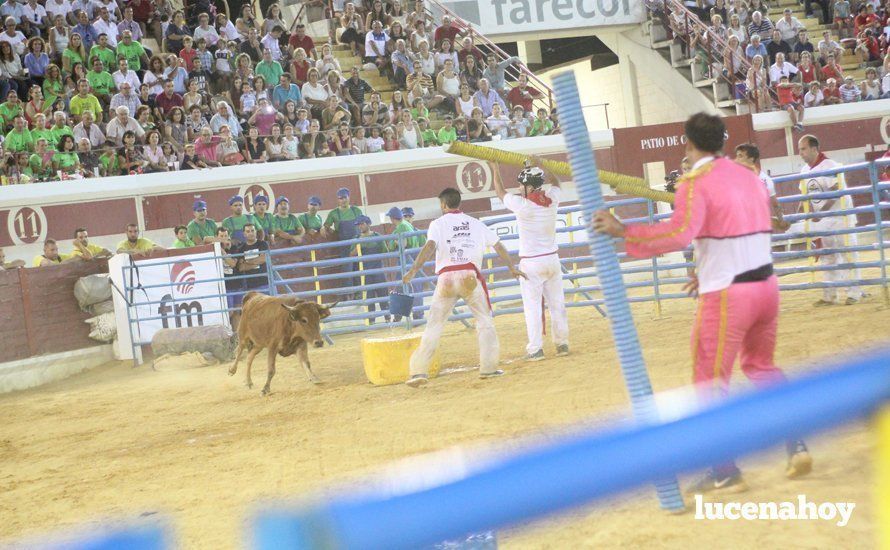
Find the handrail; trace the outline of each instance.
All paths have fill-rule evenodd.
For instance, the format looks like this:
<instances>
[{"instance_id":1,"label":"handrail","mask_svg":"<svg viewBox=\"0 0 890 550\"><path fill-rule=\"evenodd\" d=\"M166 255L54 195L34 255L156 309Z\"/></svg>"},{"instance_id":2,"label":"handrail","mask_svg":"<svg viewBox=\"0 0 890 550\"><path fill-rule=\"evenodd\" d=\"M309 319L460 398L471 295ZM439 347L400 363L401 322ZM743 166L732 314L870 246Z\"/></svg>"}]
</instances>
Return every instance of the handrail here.
<instances>
[{"instance_id":1,"label":"handrail","mask_svg":"<svg viewBox=\"0 0 890 550\"><path fill-rule=\"evenodd\" d=\"M468 30L476 45L476 39L481 40L481 44L495 53L503 60L512 57L484 35L475 30L472 24L459 16L436 0L428 0L428 4L434 5L445 14L451 17L457 25ZM529 79L530 83L534 82L536 88L546 93L548 110L551 113L555 105L554 99L553 90L532 72L523 61L518 64L520 74L524 73ZM435 16L429 8L425 8L435 22L436 20ZM459 50L453 44L452 46L453 51Z\"/></svg>"},{"instance_id":2,"label":"handrail","mask_svg":"<svg viewBox=\"0 0 890 550\"><path fill-rule=\"evenodd\" d=\"M705 23L678 0L665 0L666 17L670 18L672 13L678 12L683 14L685 25L685 34L677 37L691 45L690 33L694 27L703 33L707 33L709 44L705 49L711 65L713 65L715 50L711 41L717 44L720 49L721 55L716 61L723 65L724 54L729 48L728 42L714 33L709 25ZM716 75L712 74L711 78L720 79L730 84L734 96L736 83L735 72L724 66L727 71L728 76L721 74ZM752 65L743 54L740 65L746 74ZM759 104L746 95L745 99L749 105L753 107L753 112L758 112L760 108ZM768 85L767 90L769 94L769 103L772 104L774 92ZM763 68L767 71L768 67L765 61ZM715 103L718 101L715 96Z\"/></svg>"}]
</instances>

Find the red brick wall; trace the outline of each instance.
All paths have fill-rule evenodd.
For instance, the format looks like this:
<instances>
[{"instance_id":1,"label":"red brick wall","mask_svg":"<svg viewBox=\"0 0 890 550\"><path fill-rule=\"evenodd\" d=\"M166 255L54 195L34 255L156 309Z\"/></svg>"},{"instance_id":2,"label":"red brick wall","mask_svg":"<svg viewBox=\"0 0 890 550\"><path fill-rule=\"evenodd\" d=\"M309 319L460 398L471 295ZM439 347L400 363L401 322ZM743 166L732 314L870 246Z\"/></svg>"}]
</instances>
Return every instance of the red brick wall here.
<instances>
[{"instance_id":1,"label":"red brick wall","mask_svg":"<svg viewBox=\"0 0 890 550\"><path fill-rule=\"evenodd\" d=\"M0 361L10 361L33 356L79 349L100 344L88 338L89 326L85 321L90 315L81 311L73 294L74 285L79 278L91 274L108 272L106 261L95 261L60 265L35 269L22 269L0 272Z\"/></svg>"}]
</instances>

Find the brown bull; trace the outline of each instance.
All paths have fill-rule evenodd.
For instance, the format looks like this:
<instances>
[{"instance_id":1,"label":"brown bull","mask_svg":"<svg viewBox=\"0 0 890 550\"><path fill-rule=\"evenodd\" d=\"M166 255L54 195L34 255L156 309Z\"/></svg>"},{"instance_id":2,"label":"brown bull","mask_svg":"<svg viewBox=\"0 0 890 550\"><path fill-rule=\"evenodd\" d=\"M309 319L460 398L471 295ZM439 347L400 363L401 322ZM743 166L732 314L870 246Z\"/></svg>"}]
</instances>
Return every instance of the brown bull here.
<instances>
[{"instance_id":1,"label":"brown bull","mask_svg":"<svg viewBox=\"0 0 890 550\"><path fill-rule=\"evenodd\" d=\"M268 349L267 380L262 392L263 396L270 392L270 383L275 373L275 363L277 354L286 357L296 353L311 382L320 383L319 379L313 374L308 358L308 346L310 342L316 347L323 347L323 341L320 331L320 321L330 315L330 309L337 303L326 306L300 300L292 296L271 297L257 292L249 292L244 296L241 320L238 329L238 346L235 360L229 371L229 375L235 375L243 351L248 350L245 384L252 389L251 370L253 359L263 348Z\"/></svg>"}]
</instances>

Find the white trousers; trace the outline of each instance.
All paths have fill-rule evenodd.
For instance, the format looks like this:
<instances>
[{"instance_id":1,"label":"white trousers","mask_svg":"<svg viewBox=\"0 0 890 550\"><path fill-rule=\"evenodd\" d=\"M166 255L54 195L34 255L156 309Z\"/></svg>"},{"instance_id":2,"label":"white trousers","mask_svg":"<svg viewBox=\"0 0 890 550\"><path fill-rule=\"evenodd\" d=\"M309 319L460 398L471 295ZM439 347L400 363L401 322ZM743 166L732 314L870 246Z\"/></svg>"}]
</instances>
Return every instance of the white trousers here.
<instances>
[{"instance_id":1,"label":"white trousers","mask_svg":"<svg viewBox=\"0 0 890 550\"><path fill-rule=\"evenodd\" d=\"M845 234L834 236L822 236L821 240L823 248L840 248L858 246L857 234ZM846 216L840 217L824 218L816 223L809 222L809 231L828 231L845 229L852 226L845 223ZM846 287L832 287L823 289L823 300L835 302L839 300L839 290L846 289L846 296L859 300L863 294L860 287L856 284ZM858 262L858 252L848 252L819 256L819 263L826 266L830 266L848 263ZM838 282L861 278L859 269L823 271L823 280L827 282Z\"/></svg>"},{"instance_id":2,"label":"white trousers","mask_svg":"<svg viewBox=\"0 0 890 550\"><path fill-rule=\"evenodd\" d=\"M555 345L568 344L568 331L569 333L562 278L561 266L557 253L547 256L521 259L519 266L520 270L527 275L528 279L520 278L520 287L527 330L528 343L526 350L528 354L532 354L543 348L543 319L545 302L551 318L551 336Z\"/></svg>"},{"instance_id":3,"label":"white trousers","mask_svg":"<svg viewBox=\"0 0 890 550\"><path fill-rule=\"evenodd\" d=\"M442 331L458 299L463 298L475 318L480 357L480 373L489 373L496 370L499 362L499 344L492 313L482 286L477 279L475 271L467 270L441 273L438 278L427 319L427 323L419 346L410 359L410 375L428 374L429 365L438 346Z\"/></svg>"}]
</instances>

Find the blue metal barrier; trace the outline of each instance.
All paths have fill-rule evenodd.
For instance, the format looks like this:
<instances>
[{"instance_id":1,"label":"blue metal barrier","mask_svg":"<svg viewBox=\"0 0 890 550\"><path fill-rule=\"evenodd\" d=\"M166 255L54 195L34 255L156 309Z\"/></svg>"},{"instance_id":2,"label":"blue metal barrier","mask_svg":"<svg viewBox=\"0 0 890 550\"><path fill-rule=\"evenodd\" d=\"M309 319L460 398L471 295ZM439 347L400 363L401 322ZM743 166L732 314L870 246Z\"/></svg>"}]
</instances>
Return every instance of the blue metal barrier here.
<instances>
[{"instance_id":1,"label":"blue metal barrier","mask_svg":"<svg viewBox=\"0 0 890 550\"><path fill-rule=\"evenodd\" d=\"M332 302L340 297L341 301L325 325L323 334L330 343L332 335L377 330L389 330L401 324L381 322L388 302L387 296L368 296L368 291L406 292L401 277L419 250L407 248L407 238L426 233L419 232L373 237L271 250L267 256L266 287L271 294L294 294L303 299ZM861 171L868 173L870 184L826 193L797 193L779 198L780 204L801 204L805 201L869 195L874 204L827 212L801 212L784 216L788 221L808 225L804 230L772 235L773 246L790 248L775 251L776 272L780 277L809 272L814 276L810 282L781 283L782 291L848 287L833 281L816 281L816 274L847 270L880 269L880 277L858 277L850 281L861 286L879 286L883 289L885 303L890 304L886 255L881 232L890 226L884 213L890 203L880 203L881 193L890 190L890 182L878 182L878 167L888 165L887 160L856 164L829 171L807 174L812 177ZM652 289L649 293L629 297L633 303L653 302L655 316L660 315L663 301L685 298L684 294L671 287L686 282L686 270L695 266L674 256L658 257L644 261L630 261L626 254L620 253L622 277L633 276L626 287L637 290ZM588 246L585 223L576 223L556 229L565 241L558 246L565 256L560 261L573 269L565 269L567 307L600 307L603 303L601 286L594 270L592 255L584 252ZM511 305L521 301L517 281L505 277L506 267L496 265L482 270L484 276L495 278L490 285L495 315L511 314L522 310ZM626 223L651 223L669 218L670 212L658 212L655 203L644 199L624 197L606 203L611 208L634 207L645 211L645 215L625 218ZM326 251L376 242L388 242L390 252L344 258L319 258ZM421 285L414 310L417 315L427 311L434 281L433 262L428 262L415 281ZM834 230L820 230L817 219L858 214L873 214L875 222ZM874 245L845 242L843 247L815 248L813 243L820 237L873 234ZM834 265L822 265L817 259L834 254L848 254L848 260ZM459 301L450 320L465 323L471 317ZM385 282L353 286L352 280L383 274ZM559 208L559 213L579 220L580 204ZM860 261L856 253L878 251L879 261ZM801 181L801 174L774 177L776 184ZM515 216L509 214L484 220L489 225L514 220ZM383 268L359 269L365 261L383 261ZM143 265L161 265L177 263L172 260L149 260ZM407 319L402 324L409 327L423 325L423 319ZM255 279L256 274L223 278L228 281ZM285 257L297 254L311 258L304 262L295 262ZM489 253L484 256L486 264L495 259L497 254ZM796 243L806 243L804 250L790 250ZM502 241L513 241L519 236L513 234L502 237ZM783 265L804 260L808 265ZM243 296L247 289L229 294ZM150 305L155 302L139 302L136 295L135 303ZM127 286L124 292L129 296L133 289ZM241 308L233 306L228 312L237 312ZM131 318L131 326L140 320ZM373 304L375 311L366 311ZM297 269L308 273L293 273Z\"/></svg>"}]
</instances>

